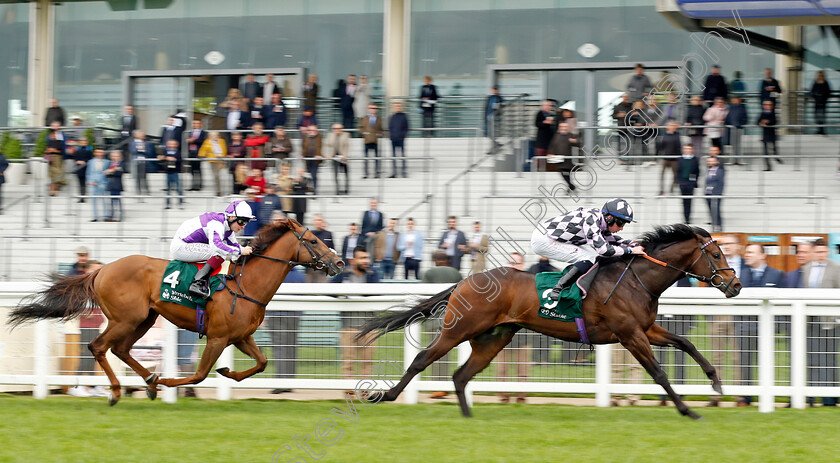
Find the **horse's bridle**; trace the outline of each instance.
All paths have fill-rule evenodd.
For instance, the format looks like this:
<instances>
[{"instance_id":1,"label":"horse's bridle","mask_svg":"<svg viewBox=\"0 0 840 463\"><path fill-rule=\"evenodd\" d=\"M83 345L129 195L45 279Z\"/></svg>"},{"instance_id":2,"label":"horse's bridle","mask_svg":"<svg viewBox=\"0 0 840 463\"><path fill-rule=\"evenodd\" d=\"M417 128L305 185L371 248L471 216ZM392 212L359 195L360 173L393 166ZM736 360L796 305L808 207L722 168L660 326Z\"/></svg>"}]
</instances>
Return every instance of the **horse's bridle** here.
<instances>
[{"instance_id":1,"label":"horse's bridle","mask_svg":"<svg viewBox=\"0 0 840 463\"><path fill-rule=\"evenodd\" d=\"M710 245L716 243L715 238L711 238L707 241L702 243L698 243L701 252L689 266L685 270L647 255L642 255L647 259L657 264L677 271L681 273L683 277L688 277L693 278L717 288L721 288L724 293L728 291L736 277L734 276L727 282L720 272L728 270L735 270L730 267L723 267L719 268L715 266L706 249ZM648 293L655 297L659 297L648 289L631 265L639 255L635 253L628 263L624 271L621 275L604 303L606 303L610 298L628 269L632 272L635 278ZM701 257L705 257L713 273L709 277L697 274L692 271L695 266ZM719 282L715 283L715 278L719 278Z\"/></svg>"},{"instance_id":2,"label":"horse's bridle","mask_svg":"<svg viewBox=\"0 0 840 463\"><path fill-rule=\"evenodd\" d=\"M291 229L298 240L298 247L296 255L296 260L290 260L280 259L260 254L253 253L249 255L275 262L286 264L292 267L299 265L317 270L321 270L327 267L328 263L323 260L323 257L331 253L330 249L319 255L303 237L309 231L308 226L302 233L298 233L295 229ZM236 302L240 297L258 305L265 307L268 303L263 303L246 295L241 286L241 278L244 272L244 267L249 256L242 256L241 262L234 263L233 271L229 279L235 280L237 288L235 292L225 282L225 287L233 296L233 301L231 309L232 314L235 308ZM299 261L300 257L301 245L308 251L315 262L303 262ZM236 272L237 266L241 268L238 274Z\"/></svg>"}]
</instances>

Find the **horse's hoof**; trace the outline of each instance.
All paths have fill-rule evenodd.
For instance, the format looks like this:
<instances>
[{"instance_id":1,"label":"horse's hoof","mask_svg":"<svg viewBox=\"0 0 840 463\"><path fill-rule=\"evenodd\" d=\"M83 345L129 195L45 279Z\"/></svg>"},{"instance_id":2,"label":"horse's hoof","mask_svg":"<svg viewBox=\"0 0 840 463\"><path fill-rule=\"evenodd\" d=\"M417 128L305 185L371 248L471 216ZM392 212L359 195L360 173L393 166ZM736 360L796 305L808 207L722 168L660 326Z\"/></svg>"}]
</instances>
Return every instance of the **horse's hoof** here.
<instances>
[{"instance_id":1,"label":"horse's hoof","mask_svg":"<svg viewBox=\"0 0 840 463\"><path fill-rule=\"evenodd\" d=\"M113 406L117 404L119 400L120 399L113 394L114 393L109 393L109 397L108 395L109 401L109 406Z\"/></svg>"},{"instance_id":2,"label":"horse's hoof","mask_svg":"<svg viewBox=\"0 0 840 463\"><path fill-rule=\"evenodd\" d=\"M227 367L222 367L224 368L219 368L215 371L219 374L227 377L230 371L231 370Z\"/></svg>"},{"instance_id":3,"label":"horse's hoof","mask_svg":"<svg viewBox=\"0 0 840 463\"><path fill-rule=\"evenodd\" d=\"M717 383L712 385L713 386L713 390L719 395L723 395L722 388L720 383Z\"/></svg>"},{"instance_id":4,"label":"horse's hoof","mask_svg":"<svg viewBox=\"0 0 840 463\"><path fill-rule=\"evenodd\" d=\"M155 400L157 396L157 389L152 387L148 387L146 390L146 394L149 399L151 400Z\"/></svg>"}]
</instances>

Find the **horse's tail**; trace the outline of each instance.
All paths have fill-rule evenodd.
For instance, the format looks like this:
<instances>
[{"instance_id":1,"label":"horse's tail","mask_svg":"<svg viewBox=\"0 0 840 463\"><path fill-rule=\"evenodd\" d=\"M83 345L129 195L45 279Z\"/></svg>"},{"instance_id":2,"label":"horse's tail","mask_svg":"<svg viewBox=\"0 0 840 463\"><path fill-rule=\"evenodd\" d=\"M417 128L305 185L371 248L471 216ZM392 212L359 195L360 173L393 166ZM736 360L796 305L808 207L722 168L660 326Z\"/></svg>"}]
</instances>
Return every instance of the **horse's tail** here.
<instances>
[{"instance_id":1,"label":"horse's tail","mask_svg":"<svg viewBox=\"0 0 840 463\"><path fill-rule=\"evenodd\" d=\"M100 270L96 270L88 274L65 277L55 274L49 275L49 280L54 282L48 289L26 297L21 302L10 314L8 321L13 328L23 323L46 319L60 319L64 321L71 320L81 315L90 309L92 304L95 300L94 281Z\"/></svg>"},{"instance_id":2,"label":"horse's tail","mask_svg":"<svg viewBox=\"0 0 840 463\"><path fill-rule=\"evenodd\" d=\"M445 308L448 301L454 289L458 285L453 286L439 293L412 306L408 306L408 310L395 311L391 311L368 322L363 326L360 332L355 339L359 340L372 331L379 330L373 338L369 340L371 342L389 332L395 331L413 323L429 317L434 313Z\"/></svg>"}]
</instances>

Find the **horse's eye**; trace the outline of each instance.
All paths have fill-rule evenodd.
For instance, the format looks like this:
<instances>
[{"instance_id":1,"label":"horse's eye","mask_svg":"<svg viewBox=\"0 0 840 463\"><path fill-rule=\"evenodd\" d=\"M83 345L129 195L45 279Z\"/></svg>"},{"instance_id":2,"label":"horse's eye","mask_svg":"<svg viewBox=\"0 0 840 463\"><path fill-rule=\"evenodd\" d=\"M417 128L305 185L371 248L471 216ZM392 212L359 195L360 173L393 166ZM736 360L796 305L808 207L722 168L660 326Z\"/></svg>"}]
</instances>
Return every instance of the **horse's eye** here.
<instances>
[{"instance_id":1,"label":"horse's eye","mask_svg":"<svg viewBox=\"0 0 840 463\"><path fill-rule=\"evenodd\" d=\"M314 239L310 240L310 243L313 244L317 244L317 239Z\"/></svg>"},{"instance_id":2,"label":"horse's eye","mask_svg":"<svg viewBox=\"0 0 840 463\"><path fill-rule=\"evenodd\" d=\"M719 259L721 258L721 254L719 253L713 253L712 255L715 259Z\"/></svg>"}]
</instances>

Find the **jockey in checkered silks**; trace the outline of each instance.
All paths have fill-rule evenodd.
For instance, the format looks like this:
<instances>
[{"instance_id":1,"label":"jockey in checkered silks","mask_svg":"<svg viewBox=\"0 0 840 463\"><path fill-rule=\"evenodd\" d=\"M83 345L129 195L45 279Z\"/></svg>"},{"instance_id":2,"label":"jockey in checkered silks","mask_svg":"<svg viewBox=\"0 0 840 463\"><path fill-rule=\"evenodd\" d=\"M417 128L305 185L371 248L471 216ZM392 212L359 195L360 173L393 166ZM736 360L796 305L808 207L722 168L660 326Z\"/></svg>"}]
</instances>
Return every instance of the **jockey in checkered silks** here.
<instances>
[{"instance_id":1,"label":"jockey in checkered silks","mask_svg":"<svg viewBox=\"0 0 840 463\"><path fill-rule=\"evenodd\" d=\"M564 215L551 218L540 223L532 235L531 244L533 251L541 256L572 264L573 268L562 276L548 297L553 300L558 300L562 290L571 285L594 265L596 257L622 256L628 254L644 254L644 247L615 235L629 222L633 222L633 209L624 199L616 198L606 202L601 209L593 208L580 208L570 211Z\"/></svg>"}]
</instances>

